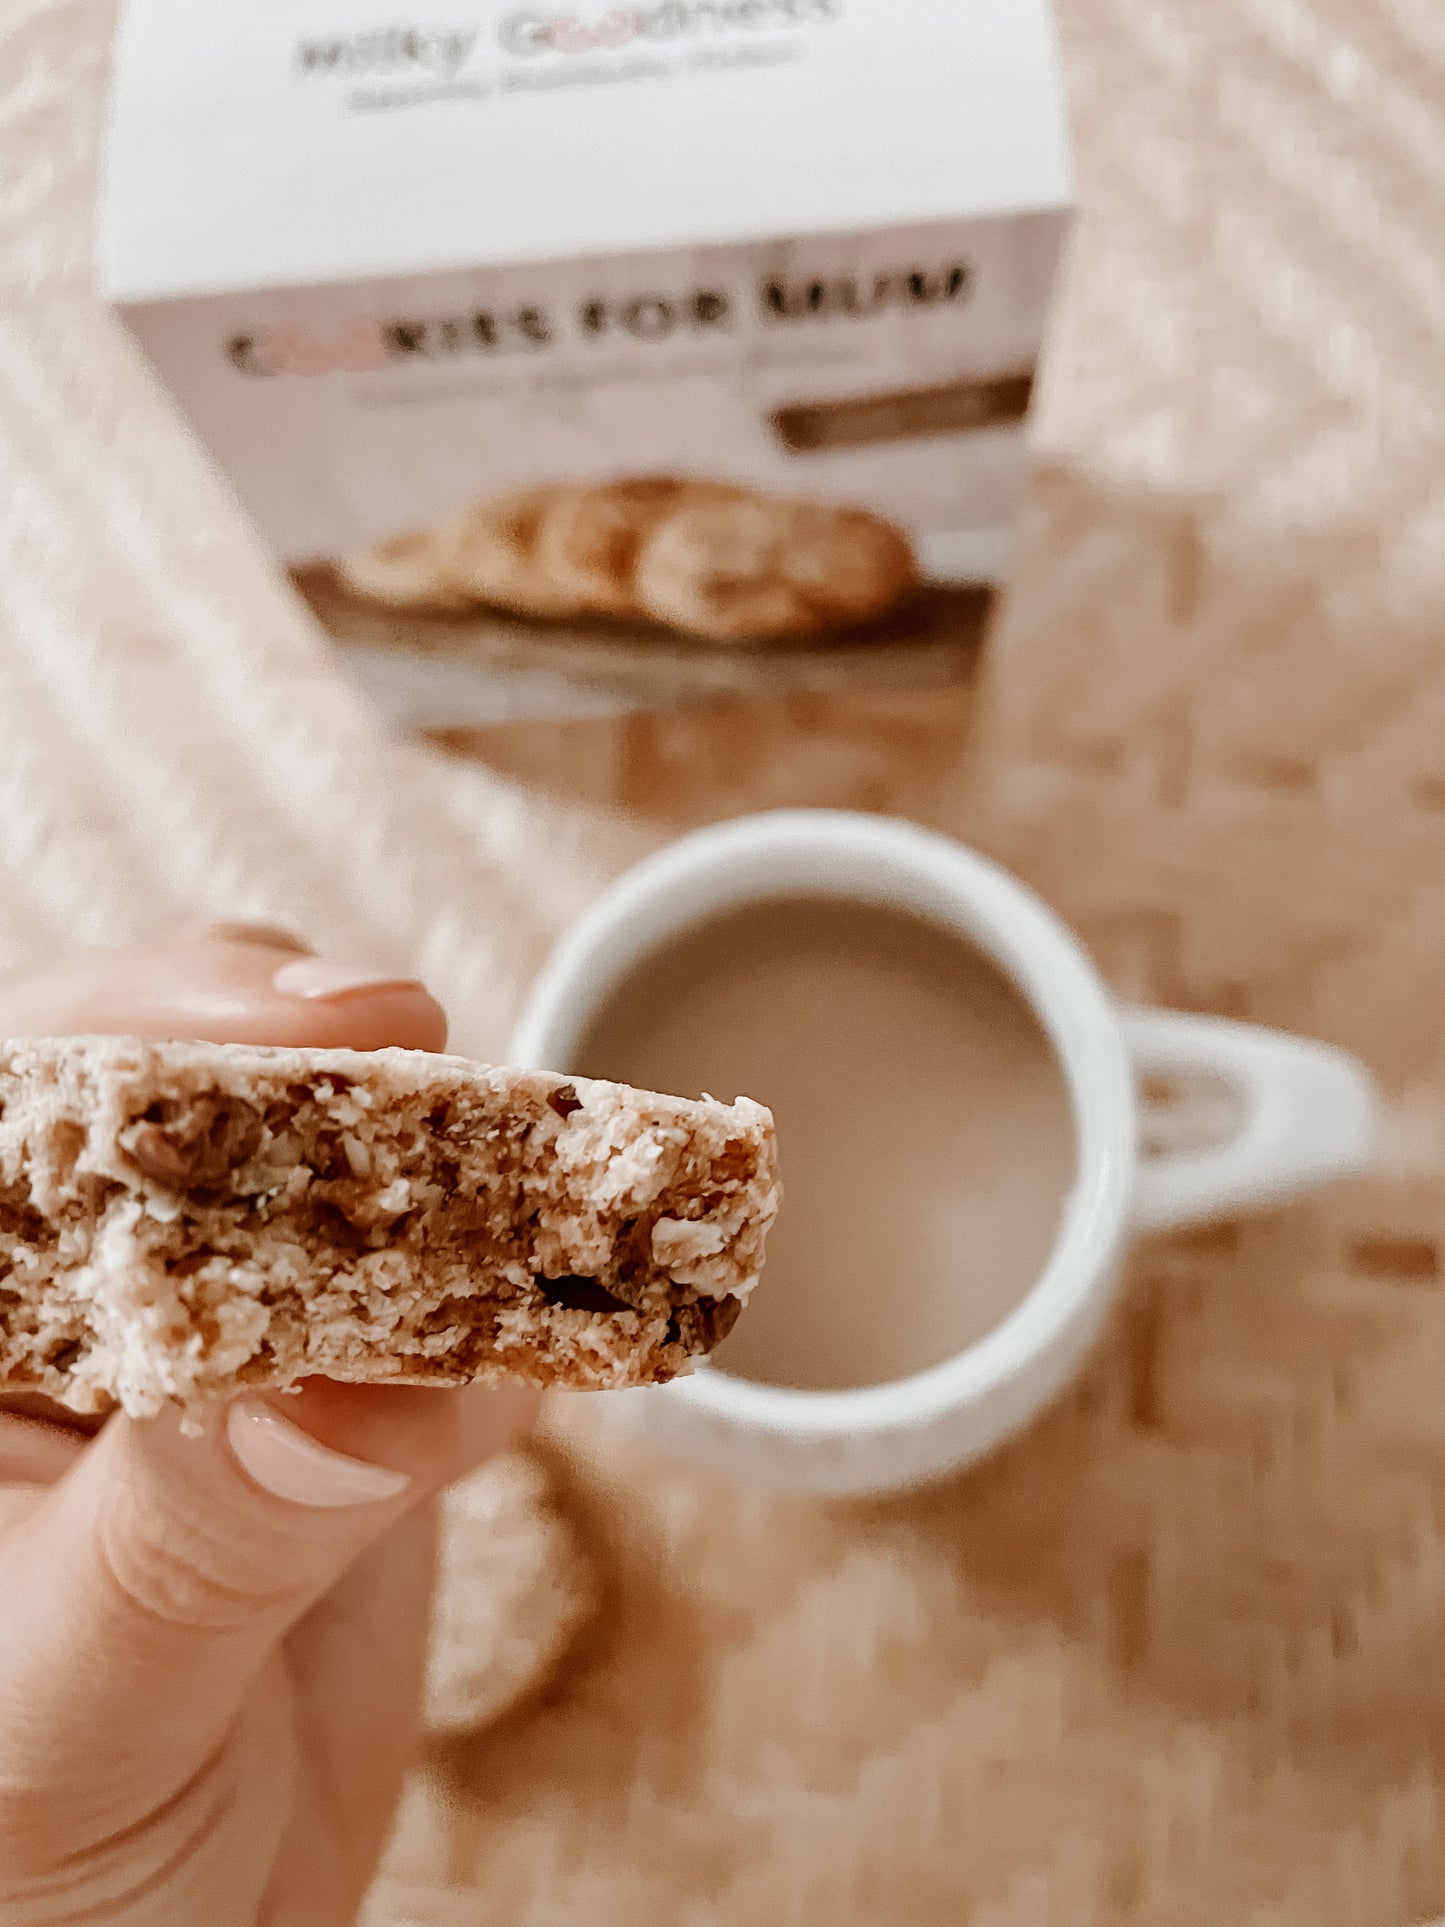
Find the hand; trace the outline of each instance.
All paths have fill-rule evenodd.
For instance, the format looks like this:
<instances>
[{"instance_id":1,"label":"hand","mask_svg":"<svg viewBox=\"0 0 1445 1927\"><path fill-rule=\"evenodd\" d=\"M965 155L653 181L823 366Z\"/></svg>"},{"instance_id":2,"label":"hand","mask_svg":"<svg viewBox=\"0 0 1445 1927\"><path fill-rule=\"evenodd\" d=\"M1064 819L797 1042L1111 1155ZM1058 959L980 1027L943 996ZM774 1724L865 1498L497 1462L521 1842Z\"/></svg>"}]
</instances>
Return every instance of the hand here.
<instances>
[{"instance_id":1,"label":"hand","mask_svg":"<svg viewBox=\"0 0 1445 1927\"><path fill-rule=\"evenodd\" d=\"M87 1423L33 1398L0 1401L0 1924L15 1927L342 1927L353 1922L389 1829L415 1736L433 1559L435 1493L508 1443L532 1414L526 1391L350 1387L317 1380L288 1397L246 1397L187 1437L174 1416ZM0 1037L87 1031L315 1046L442 1048L446 1019L422 986L323 963L283 933L242 925L169 947L80 953L48 971L0 985Z\"/></svg>"}]
</instances>

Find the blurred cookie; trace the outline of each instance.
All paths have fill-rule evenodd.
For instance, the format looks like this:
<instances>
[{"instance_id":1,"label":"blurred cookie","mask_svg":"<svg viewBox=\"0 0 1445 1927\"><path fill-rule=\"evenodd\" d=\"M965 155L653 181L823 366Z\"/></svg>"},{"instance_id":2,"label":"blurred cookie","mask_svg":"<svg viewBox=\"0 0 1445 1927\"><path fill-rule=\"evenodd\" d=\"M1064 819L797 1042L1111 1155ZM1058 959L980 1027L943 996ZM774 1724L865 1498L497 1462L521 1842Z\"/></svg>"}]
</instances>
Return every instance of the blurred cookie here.
<instances>
[{"instance_id":1,"label":"blurred cookie","mask_svg":"<svg viewBox=\"0 0 1445 1927\"><path fill-rule=\"evenodd\" d=\"M867 621L883 614L917 581L917 568L910 544L889 522L864 511L742 494L687 502L660 524L637 558L636 591L643 611L654 620L717 642L761 641L806 636Z\"/></svg>"},{"instance_id":2,"label":"blurred cookie","mask_svg":"<svg viewBox=\"0 0 1445 1927\"><path fill-rule=\"evenodd\" d=\"M566 499L584 492L556 487L541 487L498 496L464 511L444 525L445 569L450 585L468 599L534 617L563 618L578 613L577 599L559 584L539 552L539 538L545 516L556 511Z\"/></svg>"},{"instance_id":3,"label":"blurred cookie","mask_svg":"<svg viewBox=\"0 0 1445 1927\"><path fill-rule=\"evenodd\" d=\"M510 492L467 508L432 530L398 538L347 558L338 567L347 586L378 601L440 611L483 605L537 618L572 620L599 616L646 621L716 643L796 639L860 624L884 614L918 579L913 550L901 530L863 510L772 497L726 483L661 476L625 478L589 486L554 485Z\"/></svg>"},{"instance_id":4,"label":"blurred cookie","mask_svg":"<svg viewBox=\"0 0 1445 1927\"><path fill-rule=\"evenodd\" d=\"M573 603L553 584L537 557L538 534L544 514L568 491L549 487L514 492L472 505L425 529L412 531L337 559L336 574L353 593L392 606L443 614L487 604L528 615L556 617L572 613Z\"/></svg>"},{"instance_id":5,"label":"blurred cookie","mask_svg":"<svg viewBox=\"0 0 1445 1927\"><path fill-rule=\"evenodd\" d=\"M428 1731L439 1734L466 1732L495 1720L547 1679L569 1644L597 1607L598 1587L593 1567L555 1506L547 1474L534 1457L519 1450L496 1459L449 1492L443 1501L438 1586L426 1675L423 1714Z\"/></svg>"},{"instance_id":6,"label":"blurred cookie","mask_svg":"<svg viewBox=\"0 0 1445 1927\"><path fill-rule=\"evenodd\" d=\"M634 577L639 550L665 515L682 498L689 485L674 477L634 478L586 488L557 490L542 516L537 533L537 561L559 593L571 598L577 610L624 617L638 613Z\"/></svg>"},{"instance_id":7,"label":"blurred cookie","mask_svg":"<svg viewBox=\"0 0 1445 1927\"><path fill-rule=\"evenodd\" d=\"M461 610L469 606L470 596L453 581L448 565L449 538L446 529L435 528L409 532L336 559L335 570L345 586L355 594L390 606L444 611Z\"/></svg>"}]
</instances>

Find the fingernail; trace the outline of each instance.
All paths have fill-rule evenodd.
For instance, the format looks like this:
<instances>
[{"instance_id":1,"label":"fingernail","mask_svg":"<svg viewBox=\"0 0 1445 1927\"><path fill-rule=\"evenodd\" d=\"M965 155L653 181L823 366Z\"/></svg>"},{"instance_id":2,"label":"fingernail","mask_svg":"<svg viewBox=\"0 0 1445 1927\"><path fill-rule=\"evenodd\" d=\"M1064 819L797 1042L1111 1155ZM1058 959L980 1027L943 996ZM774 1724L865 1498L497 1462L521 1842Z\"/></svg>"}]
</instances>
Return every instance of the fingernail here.
<instances>
[{"instance_id":1,"label":"fingernail","mask_svg":"<svg viewBox=\"0 0 1445 1927\"><path fill-rule=\"evenodd\" d=\"M342 964L314 957L302 957L283 965L273 976L273 987L279 994L315 1001L339 1001L363 992L375 993L382 990L419 990L423 988L419 980L372 969Z\"/></svg>"},{"instance_id":2,"label":"fingernail","mask_svg":"<svg viewBox=\"0 0 1445 1927\"><path fill-rule=\"evenodd\" d=\"M321 1509L334 1509L394 1499L407 1489L411 1481L404 1474L339 1454L318 1443L256 1395L244 1395L231 1405L226 1422L228 1442L236 1461L255 1484L277 1497L299 1505Z\"/></svg>"},{"instance_id":3,"label":"fingernail","mask_svg":"<svg viewBox=\"0 0 1445 1927\"><path fill-rule=\"evenodd\" d=\"M294 932L282 926L253 921L222 921L207 925L202 934L212 940L294 952L304 956L311 955L311 946Z\"/></svg>"}]
</instances>

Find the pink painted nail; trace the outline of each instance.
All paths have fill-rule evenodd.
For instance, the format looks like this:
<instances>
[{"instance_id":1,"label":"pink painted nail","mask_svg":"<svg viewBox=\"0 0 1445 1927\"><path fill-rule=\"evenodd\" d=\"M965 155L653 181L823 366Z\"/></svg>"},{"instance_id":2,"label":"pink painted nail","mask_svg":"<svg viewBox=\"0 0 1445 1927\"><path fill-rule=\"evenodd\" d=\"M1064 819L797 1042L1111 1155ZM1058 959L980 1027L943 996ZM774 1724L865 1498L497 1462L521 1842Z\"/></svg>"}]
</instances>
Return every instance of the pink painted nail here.
<instances>
[{"instance_id":1,"label":"pink painted nail","mask_svg":"<svg viewBox=\"0 0 1445 1927\"><path fill-rule=\"evenodd\" d=\"M340 1001L362 992L375 993L384 990L419 990L423 988L419 980L372 969L342 964L315 957L299 957L279 967L272 980L274 989L280 994L314 1001Z\"/></svg>"},{"instance_id":2,"label":"pink painted nail","mask_svg":"<svg viewBox=\"0 0 1445 1927\"><path fill-rule=\"evenodd\" d=\"M394 1499L411 1484L406 1475L331 1451L279 1414L271 1405L255 1395L243 1395L232 1404L226 1419L227 1438L234 1458L254 1483L275 1496L295 1504L320 1509L334 1509Z\"/></svg>"}]
</instances>

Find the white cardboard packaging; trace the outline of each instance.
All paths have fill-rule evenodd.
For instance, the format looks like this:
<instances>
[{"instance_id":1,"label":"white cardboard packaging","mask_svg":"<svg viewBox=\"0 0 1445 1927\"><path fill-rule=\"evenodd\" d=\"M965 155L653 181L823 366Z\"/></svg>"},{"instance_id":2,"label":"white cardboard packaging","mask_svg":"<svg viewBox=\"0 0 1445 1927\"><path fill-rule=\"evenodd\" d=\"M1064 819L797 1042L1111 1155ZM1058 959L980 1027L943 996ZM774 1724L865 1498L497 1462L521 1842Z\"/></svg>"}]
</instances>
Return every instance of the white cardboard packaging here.
<instances>
[{"instance_id":1,"label":"white cardboard packaging","mask_svg":"<svg viewBox=\"0 0 1445 1927\"><path fill-rule=\"evenodd\" d=\"M966 661L977 626L977 587L999 571L1025 470L1025 414L1072 191L1048 0L538 0L445 0L423 12L314 0L127 0L119 29L99 250L100 283L174 393L261 533L394 717L432 727L639 703L781 678L896 682ZM873 523L887 524L912 551L918 584L879 586L868 558L893 555ZM618 512L637 478L674 478L645 510ZM578 590L578 556L609 591Z\"/></svg>"}]
</instances>

